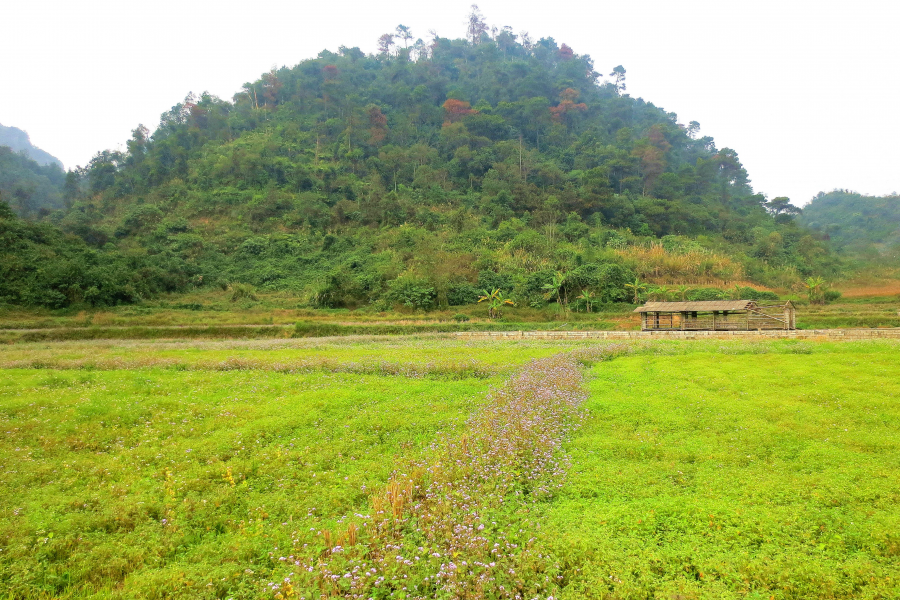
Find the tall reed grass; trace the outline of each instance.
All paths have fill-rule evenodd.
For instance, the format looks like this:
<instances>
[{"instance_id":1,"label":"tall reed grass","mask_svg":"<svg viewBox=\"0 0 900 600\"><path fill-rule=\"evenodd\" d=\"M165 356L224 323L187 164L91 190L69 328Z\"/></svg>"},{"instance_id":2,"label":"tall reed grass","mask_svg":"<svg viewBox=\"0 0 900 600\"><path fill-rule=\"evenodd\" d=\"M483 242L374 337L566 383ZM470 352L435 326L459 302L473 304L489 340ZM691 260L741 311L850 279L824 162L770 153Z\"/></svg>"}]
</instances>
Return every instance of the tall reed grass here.
<instances>
[{"instance_id":1,"label":"tall reed grass","mask_svg":"<svg viewBox=\"0 0 900 600\"><path fill-rule=\"evenodd\" d=\"M635 245L617 249L616 253L643 279L667 279L700 284L714 283L718 281L729 282L743 279L744 273L743 266L727 256L701 249L692 249L685 251L677 251L667 250L659 241L644 245Z\"/></svg>"}]
</instances>

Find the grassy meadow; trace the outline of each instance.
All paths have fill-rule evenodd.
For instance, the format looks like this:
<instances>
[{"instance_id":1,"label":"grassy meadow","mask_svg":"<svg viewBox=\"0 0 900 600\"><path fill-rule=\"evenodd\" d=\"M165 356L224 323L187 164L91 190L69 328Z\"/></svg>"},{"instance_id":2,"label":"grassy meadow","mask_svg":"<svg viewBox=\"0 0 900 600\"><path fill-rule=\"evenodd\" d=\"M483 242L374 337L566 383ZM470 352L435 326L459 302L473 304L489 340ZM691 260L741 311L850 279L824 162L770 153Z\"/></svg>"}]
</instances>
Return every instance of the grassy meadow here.
<instances>
[{"instance_id":1,"label":"grassy meadow","mask_svg":"<svg viewBox=\"0 0 900 600\"><path fill-rule=\"evenodd\" d=\"M0 586L9 597L102 596L141 597L258 597L257 578L270 570L269 553L290 540L291 531L319 528L367 506L368 490L386 482L398 456L418 453L440 435L455 432L492 382L491 378L432 379L331 372L281 373L265 369L184 371L152 367L115 370L4 369L0 389L0 422L5 434L0 445L0 463L3 474L0 526Z\"/></svg>"},{"instance_id":2,"label":"grassy meadow","mask_svg":"<svg viewBox=\"0 0 900 600\"><path fill-rule=\"evenodd\" d=\"M551 551L562 558L569 581L560 597L567 598L891 598L900 595L900 395L900 347L893 344L812 344L785 342L744 346L670 346L592 367L587 422L568 445L574 465L568 485L548 511L546 526Z\"/></svg>"},{"instance_id":3,"label":"grassy meadow","mask_svg":"<svg viewBox=\"0 0 900 600\"><path fill-rule=\"evenodd\" d=\"M900 344L889 342L661 342L624 344L524 341L487 342L411 336L327 339L87 341L0 345L0 570L0 598L549 598L892 598L900 596L900 402Z\"/></svg>"}]
</instances>

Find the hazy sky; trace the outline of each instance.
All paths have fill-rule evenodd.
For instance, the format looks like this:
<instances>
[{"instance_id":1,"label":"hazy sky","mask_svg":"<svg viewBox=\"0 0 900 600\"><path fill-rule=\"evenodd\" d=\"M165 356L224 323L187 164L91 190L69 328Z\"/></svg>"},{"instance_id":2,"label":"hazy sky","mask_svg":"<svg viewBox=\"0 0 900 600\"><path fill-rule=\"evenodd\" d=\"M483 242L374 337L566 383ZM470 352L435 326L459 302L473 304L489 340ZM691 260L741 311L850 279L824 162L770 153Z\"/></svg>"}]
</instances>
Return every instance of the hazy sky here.
<instances>
[{"instance_id":1,"label":"hazy sky","mask_svg":"<svg viewBox=\"0 0 900 600\"><path fill-rule=\"evenodd\" d=\"M550 37L594 58L597 71L607 74L619 63L626 67L628 92L678 114L680 122L699 121L702 135L714 136L718 147L735 148L748 171L755 189L772 197L785 195L802 205L818 192L840 187L874 195L900 191L900 94L900 2L715 1L567 2L482 0L478 3L488 24L528 31L534 39ZM97 150L121 148L138 122L154 130L161 115L191 92L210 92L226 99L272 66L293 65L322 51L344 45L374 52L377 37L403 23L427 41L429 28L442 37L463 37L470 2L406 0L308 2L303 0L255 2L161 0L152 2L53 0L41 2L7 2L4 6L4 34L0 39L0 123L28 130L33 143L60 158L69 167L86 164Z\"/></svg>"}]
</instances>

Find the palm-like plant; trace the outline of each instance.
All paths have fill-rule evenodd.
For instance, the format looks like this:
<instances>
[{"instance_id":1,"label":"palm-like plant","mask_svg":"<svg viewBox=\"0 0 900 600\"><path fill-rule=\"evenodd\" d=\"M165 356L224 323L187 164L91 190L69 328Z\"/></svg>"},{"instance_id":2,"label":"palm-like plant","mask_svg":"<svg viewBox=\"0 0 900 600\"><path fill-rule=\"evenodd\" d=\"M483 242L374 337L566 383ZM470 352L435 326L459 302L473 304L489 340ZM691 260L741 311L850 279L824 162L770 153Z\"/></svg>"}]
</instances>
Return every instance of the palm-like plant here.
<instances>
[{"instance_id":1,"label":"palm-like plant","mask_svg":"<svg viewBox=\"0 0 900 600\"><path fill-rule=\"evenodd\" d=\"M550 282L542 286L542 289L546 290L544 295L545 299L549 300L555 297L558 304L563 307L564 310L567 309L567 298L565 292L566 274L558 270L552 277Z\"/></svg>"},{"instance_id":2,"label":"palm-like plant","mask_svg":"<svg viewBox=\"0 0 900 600\"><path fill-rule=\"evenodd\" d=\"M668 301L672 292L668 287L664 286L657 286L652 292L655 298L660 301Z\"/></svg>"},{"instance_id":3,"label":"palm-like plant","mask_svg":"<svg viewBox=\"0 0 900 600\"><path fill-rule=\"evenodd\" d=\"M579 300L583 300L587 308L587 312L592 313L592 307L595 297L594 292L587 290L582 290L581 294L576 298Z\"/></svg>"},{"instance_id":4,"label":"palm-like plant","mask_svg":"<svg viewBox=\"0 0 900 600\"><path fill-rule=\"evenodd\" d=\"M633 283L625 284L625 288L632 289L634 296L633 302L636 304L640 302L640 296L641 292L647 290L647 284L642 283L637 277Z\"/></svg>"},{"instance_id":5,"label":"palm-like plant","mask_svg":"<svg viewBox=\"0 0 900 600\"><path fill-rule=\"evenodd\" d=\"M477 303L486 302L489 309L489 318L493 319L501 317L502 312L502 307L506 305L514 306L515 305L512 299L507 298L499 288L491 290L482 290L482 294L479 298Z\"/></svg>"},{"instance_id":6,"label":"palm-like plant","mask_svg":"<svg viewBox=\"0 0 900 600\"><path fill-rule=\"evenodd\" d=\"M826 285L825 279L819 276L817 277L810 277L803 281L802 285L806 292L808 299L811 304L817 304L824 303L824 293Z\"/></svg>"},{"instance_id":7,"label":"palm-like plant","mask_svg":"<svg viewBox=\"0 0 900 600\"><path fill-rule=\"evenodd\" d=\"M686 295L689 290L689 286L683 284L678 286L677 291L680 294L680 298L682 302L686 301Z\"/></svg>"}]
</instances>

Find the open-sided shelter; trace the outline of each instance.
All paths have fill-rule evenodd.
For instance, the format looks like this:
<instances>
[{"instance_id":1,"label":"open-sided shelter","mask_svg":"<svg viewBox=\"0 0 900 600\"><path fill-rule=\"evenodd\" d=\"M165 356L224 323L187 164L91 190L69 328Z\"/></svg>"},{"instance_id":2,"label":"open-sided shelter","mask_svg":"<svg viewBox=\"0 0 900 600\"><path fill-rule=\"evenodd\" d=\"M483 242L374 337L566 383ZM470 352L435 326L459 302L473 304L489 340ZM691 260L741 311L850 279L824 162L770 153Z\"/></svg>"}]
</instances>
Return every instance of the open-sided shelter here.
<instances>
[{"instance_id":1,"label":"open-sided shelter","mask_svg":"<svg viewBox=\"0 0 900 600\"><path fill-rule=\"evenodd\" d=\"M673 302L649 302L633 311L641 314L641 330L694 330L739 331L783 329L790 330L795 329L795 310L792 302L760 304L752 300L722 301Z\"/></svg>"}]
</instances>

